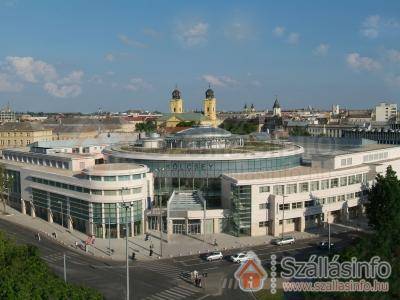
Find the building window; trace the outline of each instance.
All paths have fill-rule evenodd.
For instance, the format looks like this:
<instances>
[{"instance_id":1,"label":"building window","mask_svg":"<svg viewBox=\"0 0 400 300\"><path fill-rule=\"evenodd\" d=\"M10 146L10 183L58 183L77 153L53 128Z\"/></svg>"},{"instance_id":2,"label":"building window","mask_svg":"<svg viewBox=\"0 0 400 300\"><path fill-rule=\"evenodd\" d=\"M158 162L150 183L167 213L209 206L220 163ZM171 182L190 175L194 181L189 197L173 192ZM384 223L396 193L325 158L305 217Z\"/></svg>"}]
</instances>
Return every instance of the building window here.
<instances>
[{"instance_id":1,"label":"building window","mask_svg":"<svg viewBox=\"0 0 400 300\"><path fill-rule=\"evenodd\" d=\"M268 186L263 186L259 187L259 192L262 193L269 193L270 191L270 187Z\"/></svg>"},{"instance_id":2,"label":"building window","mask_svg":"<svg viewBox=\"0 0 400 300\"><path fill-rule=\"evenodd\" d=\"M259 221L259 226L260 228L264 227L268 227L268 221L261 221L260 223Z\"/></svg>"},{"instance_id":3,"label":"building window","mask_svg":"<svg viewBox=\"0 0 400 300\"><path fill-rule=\"evenodd\" d=\"M348 176L348 184L351 185L356 183L356 180L355 175L350 175L352 176Z\"/></svg>"},{"instance_id":4,"label":"building window","mask_svg":"<svg viewBox=\"0 0 400 300\"><path fill-rule=\"evenodd\" d=\"M297 184L290 184L286 185L286 193L289 194L297 193Z\"/></svg>"},{"instance_id":5,"label":"building window","mask_svg":"<svg viewBox=\"0 0 400 300\"><path fill-rule=\"evenodd\" d=\"M319 190L319 181L312 181L310 185L310 187L311 191L315 191Z\"/></svg>"},{"instance_id":6,"label":"building window","mask_svg":"<svg viewBox=\"0 0 400 300\"><path fill-rule=\"evenodd\" d=\"M100 176L92 176L94 175L90 176L90 179L94 181L102 181L102 177Z\"/></svg>"},{"instance_id":7,"label":"building window","mask_svg":"<svg viewBox=\"0 0 400 300\"><path fill-rule=\"evenodd\" d=\"M292 209L299 209L303 207L303 203L301 202L295 202L297 203L292 203Z\"/></svg>"},{"instance_id":8,"label":"building window","mask_svg":"<svg viewBox=\"0 0 400 300\"><path fill-rule=\"evenodd\" d=\"M347 186L347 177L341 177L340 180L340 186Z\"/></svg>"},{"instance_id":9,"label":"building window","mask_svg":"<svg viewBox=\"0 0 400 300\"><path fill-rule=\"evenodd\" d=\"M299 191L300 193L304 192L308 192L309 190L309 186L308 182L302 182L304 183L300 183L299 186Z\"/></svg>"},{"instance_id":10,"label":"building window","mask_svg":"<svg viewBox=\"0 0 400 300\"><path fill-rule=\"evenodd\" d=\"M346 195L347 200L352 199L354 199L354 193L350 193Z\"/></svg>"},{"instance_id":11,"label":"building window","mask_svg":"<svg viewBox=\"0 0 400 300\"><path fill-rule=\"evenodd\" d=\"M327 199L327 203L330 204L336 202L336 197L334 196L329 197Z\"/></svg>"},{"instance_id":12,"label":"building window","mask_svg":"<svg viewBox=\"0 0 400 300\"><path fill-rule=\"evenodd\" d=\"M104 181L116 181L116 177L114 176L104 176Z\"/></svg>"},{"instance_id":13,"label":"building window","mask_svg":"<svg viewBox=\"0 0 400 300\"><path fill-rule=\"evenodd\" d=\"M339 182L337 181L339 181L338 178L334 178L332 179L331 180L331 188L335 188L338 187Z\"/></svg>"},{"instance_id":14,"label":"building window","mask_svg":"<svg viewBox=\"0 0 400 300\"><path fill-rule=\"evenodd\" d=\"M279 206L279 210L289 210L290 208L290 204L288 203L284 203L286 204L280 204Z\"/></svg>"},{"instance_id":15,"label":"building window","mask_svg":"<svg viewBox=\"0 0 400 300\"><path fill-rule=\"evenodd\" d=\"M129 181L130 180L130 176L128 175L120 175L122 176L118 176L118 181Z\"/></svg>"},{"instance_id":16,"label":"building window","mask_svg":"<svg viewBox=\"0 0 400 300\"><path fill-rule=\"evenodd\" d=\"M308 200L310 201L305 201L304 203L304 207L310 207L314 206L314 200Z\"/></svg>"},{"instance_id":17,"label":"building window","mask_svg":"<svg viewBox=\"0 0 400 300\"><path fill-rule=\"evenodd\" d=\"M357 174L355 180L356 183L361 183L362 181L362 174Z\"/></svg>"},{"instance_id":18,"label":"building window","mask_svg":"<svg viewBox=\"0 0 400 300\"><path fill-rule=\"evenodd\" d=\"M283 195L284 193L284 185L276 185L274 186L273 187L273 194L278 195Z\"/></svg>"},{"instance_id":19,"label":"building window","mask_svg":"<svg viewBox=\"0 0 400 300\"><path fill-rule=\"evenodd\" d=\"M327 179L325 180L321 180L321 190L324 190L329 188L329 180Z\"/></svg>"},{"instance_id":20,"label":"building window","mask_svg":"<svg viewBox=\"0 0 400 300\"><path fill-rule=\"evenodd\" d=\"M315 205L317 206L321 206L325 204L325 202L326 198L323 198L319 199L315 199Z\"/></svg>"},{"instance_id":21,"label":"building window","mask_svg":"<svg viewBox=\"0 0 400 300\"><path fill-rule=\"evenodd\" d=\"M117 190L104 190L104 195L107 196L116 196L117 194Z\"/></svg>"}]
</instances>

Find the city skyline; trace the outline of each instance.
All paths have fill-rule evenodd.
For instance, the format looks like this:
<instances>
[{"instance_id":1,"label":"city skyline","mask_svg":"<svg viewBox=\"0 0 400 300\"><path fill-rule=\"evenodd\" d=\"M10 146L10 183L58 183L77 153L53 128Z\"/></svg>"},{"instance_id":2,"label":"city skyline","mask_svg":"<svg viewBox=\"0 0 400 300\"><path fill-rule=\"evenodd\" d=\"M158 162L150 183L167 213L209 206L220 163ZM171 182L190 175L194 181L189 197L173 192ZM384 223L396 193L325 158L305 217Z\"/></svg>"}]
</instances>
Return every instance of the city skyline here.
<instances>
[{"instance_id":1,"label":"city skyline","mask_svg":"<svg viewBox=\"0 0 400 300\"><path fill-rule=\"evenodd\" d=\"M201 109L201 102L209 83L215 91L219 110L238 110L252 103L259 109L271 109L276 93L283 108L315 107L328 109L333 103L350 108L368 108L381 101L397 103L400 90L400 26L400 3L386 1L378 4L372 1L334 2L272 4L256 1L249 3L234 1L187 3L179 1L167 4L161 1L146 1L115 3L70 1L66 3L46 1L38 3L24 1L0 0L0 35L4 44L0 51L0 104L10 103L18 111L58 111L94 112L100 107L106 111L120 111L136 109L168 111L168 104L175 84L181 90L186 110Z\"/></svg>"}]
</instances>

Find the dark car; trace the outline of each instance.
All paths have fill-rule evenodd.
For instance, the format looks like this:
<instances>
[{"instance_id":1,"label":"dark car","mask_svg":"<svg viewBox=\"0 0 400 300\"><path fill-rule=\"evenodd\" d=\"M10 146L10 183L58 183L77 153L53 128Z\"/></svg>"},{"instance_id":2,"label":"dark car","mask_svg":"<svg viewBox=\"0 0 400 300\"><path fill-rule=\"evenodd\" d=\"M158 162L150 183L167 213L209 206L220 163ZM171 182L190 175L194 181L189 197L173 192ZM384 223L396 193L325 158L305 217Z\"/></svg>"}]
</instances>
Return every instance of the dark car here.
<instances>
[{"instance_id":1,"label":"dark car","mask_svg":"<svg viewBox=\"0 0 400 300\"><path fill-rule=\"evenodd\" d=\"M322 250L328 250L329 248L329 242L327 241L322 241L318 244L318 248ZM334 247L335 246L334 243L333 244L331 241L330 246L331 251Z\"/></svg>"}]
</instances>

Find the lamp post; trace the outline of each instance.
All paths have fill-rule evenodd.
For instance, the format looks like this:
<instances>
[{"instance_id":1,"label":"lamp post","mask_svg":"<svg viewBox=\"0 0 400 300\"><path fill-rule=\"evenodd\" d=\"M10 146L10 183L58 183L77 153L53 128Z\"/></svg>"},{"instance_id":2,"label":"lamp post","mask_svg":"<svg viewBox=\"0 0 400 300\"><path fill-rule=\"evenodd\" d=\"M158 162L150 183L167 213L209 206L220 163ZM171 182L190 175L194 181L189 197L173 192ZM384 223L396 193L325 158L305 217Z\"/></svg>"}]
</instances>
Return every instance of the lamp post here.
<instances>
[{"instance_id":1,"label":"lamp post","mask_svg":"<svg viewBox=\"0 0 400 300\"><path fill-rule=\"evenodd\" d=\"M62 227L64 227L63 218L63 205L62 201L58 201L58 204L62 205L61 206L61 215L62 223Z\"/></svg>"},{"instance_id":2,"label":"lamp post","mask_svg":"<svg viewBox=\"0 0 400 300\"><path fill-rule=\"evenodd\" d=\"M128 250L128 239L129 233L128 220L127 213L129 208L133 205L131 204L125 205L125 203L123 197L123 192L129 189L128 188L124 187L122 188L121 189L121 197L123 204L123 208L125 208L125 217L126 237L126 299L129 300L129 269Z\"/></svg>"}]
</instances>

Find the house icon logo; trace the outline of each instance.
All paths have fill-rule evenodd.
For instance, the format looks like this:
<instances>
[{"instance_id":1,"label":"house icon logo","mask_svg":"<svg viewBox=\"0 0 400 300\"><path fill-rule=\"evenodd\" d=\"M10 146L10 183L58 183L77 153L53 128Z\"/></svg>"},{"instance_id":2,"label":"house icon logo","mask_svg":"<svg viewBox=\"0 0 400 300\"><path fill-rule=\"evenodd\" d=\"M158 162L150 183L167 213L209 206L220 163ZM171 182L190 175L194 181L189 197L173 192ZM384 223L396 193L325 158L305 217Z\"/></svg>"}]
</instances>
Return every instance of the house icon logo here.
<instances>
[{"instance_id":1,"label":"house icon logo","mask_svg":"<svg viewBox=\"0 0 400 300\"><path fill-rule=\"evenodd\" d=\"M239 283L239 286L243 291L250 292L258 291L264 288L265 281L267 277L267 274L265 270L262 266L260 261L255 253L250 250L247 254L249 258L241 264L235 273L234 276Z\"/></svg>"}]
</instances>

